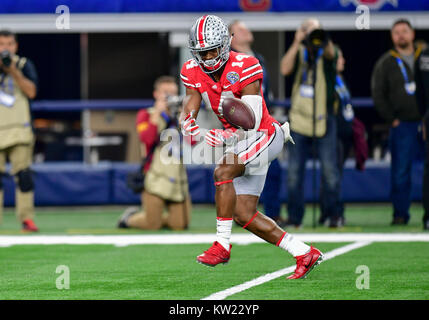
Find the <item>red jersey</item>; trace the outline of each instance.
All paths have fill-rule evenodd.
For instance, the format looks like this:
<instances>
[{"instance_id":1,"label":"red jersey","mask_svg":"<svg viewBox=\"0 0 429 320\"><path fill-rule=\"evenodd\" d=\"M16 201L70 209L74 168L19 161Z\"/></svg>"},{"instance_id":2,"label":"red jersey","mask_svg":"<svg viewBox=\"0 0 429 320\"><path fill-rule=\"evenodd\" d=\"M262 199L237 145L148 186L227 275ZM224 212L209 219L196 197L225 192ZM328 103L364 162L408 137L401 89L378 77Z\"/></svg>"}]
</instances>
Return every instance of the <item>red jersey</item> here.
<instances>
[{"instance_id":1,"label":"red jersey","mask_svg":"<svg viewBox=\"0 0 429 320\"><path fill-rule=\"evenodd\" d=\"M221 95L225 97L233 97L241 99L242 95L241 92L244 87L257 80L262 82L263 76L263 69L259 62L255 57L248 55L231 51L229 58L225 65L223 72L219 81L215 82L209 75L203 72L195 60L191 59L184 63L181 72L181 79L186 88L197 90L201 95L206 107L211 108L223 125L225 129L237 130L225 120L219 113L219 108ZM278 123L269 113L263 98L262 88L261 87L262 105L262 117L258 131L265 131L272 135L275 130L273 123Z\"/></svg>"}]
</instances>

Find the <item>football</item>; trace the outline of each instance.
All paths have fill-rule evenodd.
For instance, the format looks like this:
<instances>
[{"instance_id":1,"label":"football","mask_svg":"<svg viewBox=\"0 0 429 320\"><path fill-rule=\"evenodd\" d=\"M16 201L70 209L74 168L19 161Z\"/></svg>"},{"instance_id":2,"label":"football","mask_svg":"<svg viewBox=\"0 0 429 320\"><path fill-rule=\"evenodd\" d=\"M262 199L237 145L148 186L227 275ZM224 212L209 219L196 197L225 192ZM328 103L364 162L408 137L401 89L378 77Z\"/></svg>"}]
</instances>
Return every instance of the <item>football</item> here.
<instances>
[{"instance_id":1,"label":"football","mask_svg":"<svg viewBox=\"0 0 429 320\"><path fill-rule=\"evenodd\" d=\"M239 128L246 130L253 129L255 125L255 116L253 111L247 104L243 102L239 99L230 97L232 98L225 98L222 104L223 114L224 119L234 127Z\"/></svg>"}]
</instances>

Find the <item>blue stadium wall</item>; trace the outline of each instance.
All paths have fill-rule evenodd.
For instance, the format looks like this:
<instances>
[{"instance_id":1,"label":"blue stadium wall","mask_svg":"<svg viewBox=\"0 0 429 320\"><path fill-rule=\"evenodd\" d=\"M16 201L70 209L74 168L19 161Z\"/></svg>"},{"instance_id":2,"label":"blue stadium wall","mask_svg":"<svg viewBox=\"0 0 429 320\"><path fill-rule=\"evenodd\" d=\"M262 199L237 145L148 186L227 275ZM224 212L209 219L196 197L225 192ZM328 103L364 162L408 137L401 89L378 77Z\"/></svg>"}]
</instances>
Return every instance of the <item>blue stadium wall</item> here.
<instances>
[{"instance_id":1,"label":"blue stadium wall","mask_svg":"<svg viewBox=\"0 0 429 320\"><path fill-rule=\"evenodd\" d=\"M140 167L136 164L114 163L107 162L94 165L87 165L80 163L49 163L33 165L35 180L35 203L39 206L84 205L115 205L138 204L141 198L126 187L126 177L128 173L136 170ZM390 201L389 195L390 183L390 168L387 164L368 163L365 171L355 171L352 160L345 168L342 187L342 195L345 202L385 202ZM189 166L187 168L192 199L193 203L214 203L213 166ZM412 175L412 201L422 201L422 187L423 165L420 161L413 166ZM14 183L12 177L8 176L4 179L5 187L5 206L14 206ZM308 165L305 180L305 200L310 202L313 198L312 176L313 172L311 166ZM287 203L288 195L286 184L287 174L287 167L283 164L281 168L282 183L280 190L281 200ZM316 170L317 181L320 181L319 170Z\"/></svg>"},{"instance_id":2,"label":"blue stadium wall","mask_svg":"<svg viewBox=\"0 0 429 320\"><path fill-rule=\"evenodd\" d=\"M57 6L64 5L69 6L70 12L79 13L127 13L134 12L138 13L199 12L209 12L213 11L220 12L263 11L280 12L304 12L308 11L315 12L328 11L332 12L337 11L355 11L356 7L360 5L366 5L373 9L381 11L420 11L429 10L429 0L322 0L300 0L296 1L276 0L220 0L212 1L190 0L112 0L95 1L81 0L1 0L0 5L0 14L17 13L39 14L42 13L54 13Z\"/></svg>"}]
</instances>

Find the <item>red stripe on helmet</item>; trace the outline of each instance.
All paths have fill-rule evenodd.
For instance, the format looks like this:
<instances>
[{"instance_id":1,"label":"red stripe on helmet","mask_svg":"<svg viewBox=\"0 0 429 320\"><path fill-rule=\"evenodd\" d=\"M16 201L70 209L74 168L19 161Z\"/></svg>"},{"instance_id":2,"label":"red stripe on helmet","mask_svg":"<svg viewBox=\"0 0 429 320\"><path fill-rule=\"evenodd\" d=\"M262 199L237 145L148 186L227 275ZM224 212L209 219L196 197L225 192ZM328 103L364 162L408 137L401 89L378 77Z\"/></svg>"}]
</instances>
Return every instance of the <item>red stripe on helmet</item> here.
<instances>
[{"instance_id":1,"label":"red stripe on helmet","mask_svg":"<svg viewBox=\"0 0 429 320\"><path fill-rule=\"evenodd\" d=\"M198 29L197 39L198 39L200 46L201 47L205 47L204 40L204 33L203 35L204 26L205 20L206 22L207 15L206 15L202 17L199 22Z\"/></svg>"}]
</instances>

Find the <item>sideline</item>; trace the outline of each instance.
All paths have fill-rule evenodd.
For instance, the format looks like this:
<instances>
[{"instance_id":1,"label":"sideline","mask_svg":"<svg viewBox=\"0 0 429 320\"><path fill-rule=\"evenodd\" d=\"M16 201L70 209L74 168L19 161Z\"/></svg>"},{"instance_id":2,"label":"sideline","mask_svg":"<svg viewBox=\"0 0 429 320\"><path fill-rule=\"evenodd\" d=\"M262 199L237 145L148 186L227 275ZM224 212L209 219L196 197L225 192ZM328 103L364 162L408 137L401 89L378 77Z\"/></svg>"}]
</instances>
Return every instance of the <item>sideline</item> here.
<instances>
[{"instance_id":1,"label":"sideline","mask_svg":"<svg viewBox=\"0 0 429 320\"><path fill-rule=\"evenodd\" d=\"M0 236L0 247L7 247L15 245L57 245L61 244L78 245L92 245L96 244L113 245L119 247L131 245L160 244L201 244L212 243L215 239L215 234L164 234L122 235L22 235ZM359 242L363 241L374 242L429 242L429 233L310 233L306 234L302 233L297 233L293 236L308 243L327 242ZM265 243L265 241L252 234L233 234L231 238L232 243L244 245L255 243Z\"/></svg>"}]
</instances>

